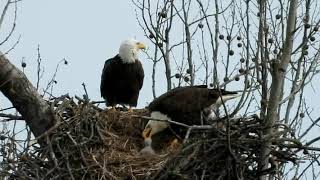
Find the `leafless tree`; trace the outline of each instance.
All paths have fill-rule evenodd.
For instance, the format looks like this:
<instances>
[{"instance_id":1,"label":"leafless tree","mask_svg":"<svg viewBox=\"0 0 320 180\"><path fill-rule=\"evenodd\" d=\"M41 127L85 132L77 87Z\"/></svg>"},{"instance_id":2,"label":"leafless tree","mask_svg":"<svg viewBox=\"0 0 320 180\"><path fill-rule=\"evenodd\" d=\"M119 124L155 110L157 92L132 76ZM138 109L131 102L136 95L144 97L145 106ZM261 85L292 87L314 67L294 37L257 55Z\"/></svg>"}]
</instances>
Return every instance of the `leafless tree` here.
<instances>
[{"instance_id":1,"label":"leafless tree","mask_svg":"<svg viewBox=\"0 0 320 180\"><path fill-rule=\"evenodd\" d=\"M55 117L51 107L49 105L40 95L34 87L28 80L22 72L9 62L4 55L0 55L0 85L1 83L0 89L5 96L10 100L15 108L19 111L26 121L31 130L36 137L46 132L49 128L53 126L55 122Z\"/></svg>"},{"instance_id":2,"label":"leafless tree","mask_svg":"<svg viewBox=\"0 0 320 180\"><path fill-rule=\"evenodd\" d=\"M37 79L36 88L31 84L23 72L21 71L8 60L5 55L12 51L19 42L20 36L11 46L9 49L1 50L0 59L0 89L3 94L10 100L14 107L22 116L9 115L8 119L4 119L4 122L9 120L20 119L24 119L31 130L36 137L44 133L55 123L55 119L54 115L50 106L42 97L38 92L40 80L42 75L40 50L39 45L37 50L38 54L37 61L38 68L37 73ZM4 4L1 15L0 20L0 31L5 32L5 30L9 29L8 33L0 43L0 47L6 43L10 43L10 38L13 34L16 26L17 12L19 0L7 0ZM5 18L12 20L12 25L4 24ZM21 63L23 71L26 66L24 59ZM50 82L44 92L47 92L52 85ZM3 112L11 108L0 109ZM7 114L2 114L3 117L7 116ZM54 76L52 79L54 82ZM67 60L63 60L64 62ZM15 18L8 18L13 17Z\"/></svg>"},{"instance_id":3,"label":"leafless tree","mask_svg":"<svg viewBox=\"0 0 320 180\"><path fill-rule=\"evenodd\" d=\"M245 116L251 113L257 113L264 122L265 129L263 136L268 137L281 130L278 126L281 124L295 132L294 136L300 140L318 129L318 121L320 114L312 111L305 97L305 90L312 88L313 78L319 73L320 33L319 1L313 0L269 1L264 0L256 1L245 0L241 1L211 1L199 0L195 1L187 0L180 1L168 0L132 0L136 7L137 20L145 34L155 46L150 50L154 54L148 56L155 64L161 62L165 63L167 86L168 90L175 86L184 85L181 80L186 80L184 84L205 84L215 87L227 88L238 85L244 92L239 102L235 107L233 112L227 113L232 116L239 113ZM262 171L270 167L270 151L271 141L266 141L261 149L259 167ZM281 179L291 173L285 173L284 163L278 167L282 172L277 177L273 176L262 175L259 179ZM305 171L301 171L301 165L296 165L289 171L295 171L291 177L300 178ZM317 152L310 152L308 158L312 159L310 165L318 161ZM318 138L313 136L306 140L310 146L315 143ZM153 93L156 98L154 89L157 85L154 74L157 69L153 70ZM319 172L312 171L316 177ZM172 79L177 78L178 82ZM243 85L238 83L243 81ZM177 73L174 77L173 72Z\"/></svg>"}]
</instances>

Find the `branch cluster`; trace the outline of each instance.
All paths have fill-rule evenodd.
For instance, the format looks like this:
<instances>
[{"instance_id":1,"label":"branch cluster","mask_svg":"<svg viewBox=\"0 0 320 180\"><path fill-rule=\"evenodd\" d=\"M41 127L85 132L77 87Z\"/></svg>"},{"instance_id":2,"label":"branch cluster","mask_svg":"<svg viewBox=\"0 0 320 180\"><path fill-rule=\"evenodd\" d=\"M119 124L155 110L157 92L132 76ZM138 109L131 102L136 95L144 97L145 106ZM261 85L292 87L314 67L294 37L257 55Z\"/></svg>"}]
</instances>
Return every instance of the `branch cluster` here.
<instances>
[{"instance_id":1,"label":"branch cluster","mask_svg":"<svg viewBox=\"0 0 320 180\"><path fill-rule=\"evenodd\" d=\"M210 130L201 130L197 132L193 132L187 144L186 143L179 154L168 160L163 169L153 176L152 179L258 179L262 174L275 175L282 177L278 168L282 165L289 162L296 164L299 158L298 151L308 149L292 136L284 138L284 134L290 134L290 129L281 127L279 131L269 136L263 136L264 127L261 119L256 116L242 118L237 118L230 120L230 128L226 127L226 119L223 119L224 123L217 125L221 128L214 128ZM269 168L264 170L259 169L258 165L261 148L264 143L269 140L272 142L271 151L269 158Z\"/></svg>"},{"instance_id":2,"label":"branch cluster","mask_svg":"<svg viewBox=\"0 0 320 180\"><path fill-rule=\"evenodd\" d=\"M146 122L143 117L148 116L149 112L144 109L136 110L132 113L121 111L103 111L94 104L78 97L74 100L67 95L52 99L56 114L60 120L57 124L42 135L34 139L39 143L30 143L24 151L18 148L9 149L5 147L6 154L12 154L6 157L2 151L3 159L1 166L0 177L9 177L13 179L166 179L170 178L187 179L199 178L206 179L219 179L223 178L240 179L255 179L263 173L268 174L280 173L276 169L283 163L291 162L296 163L298 159L297 153L301 150L308 151L308 147L303 146L292 134L290 129L283 125L275 125L278 131L269 136L263 136L264 127L261 119L256 116L229 119L223 118L211 126L205 125L201 128L192 129L186 142L177 150L170 153L170 148L158 150L160 155L148 156L138 153L143 147L143 141L141 134ZM259 157L262 144L267 141L272 141L269 169L261 171L258 166ZM159 134L158 140L164 139L166 135ZM8 151L17 151L12 153Z\"/></svg>"}]
</instances>

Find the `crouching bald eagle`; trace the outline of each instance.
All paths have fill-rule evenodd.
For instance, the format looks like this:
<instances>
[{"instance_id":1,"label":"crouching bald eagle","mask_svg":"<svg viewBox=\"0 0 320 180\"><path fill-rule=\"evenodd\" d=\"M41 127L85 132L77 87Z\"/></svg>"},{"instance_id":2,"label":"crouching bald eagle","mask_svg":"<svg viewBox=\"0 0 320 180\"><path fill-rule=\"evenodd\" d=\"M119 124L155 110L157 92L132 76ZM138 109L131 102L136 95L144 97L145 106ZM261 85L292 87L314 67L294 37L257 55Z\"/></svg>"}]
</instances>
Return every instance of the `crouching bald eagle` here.
<instances>
[{"instance_id":1,"label":"crouching bald eagle","mask_svg":"<svg viewBox=\"0 0 320 180\"><path fill-rule=\"evenodd\" d=\"M203 110L216 107L222 104L222 102L238 97L240 95L236 92L226 91L222 89L208 89L206 85L197 86L179 87L167 92L154 100L148 107L148 108L151 113L151 118L158 119L166 120L170 120L183 123L189 125L201 125L201 114ZM142 134L145 140L146 144L150 145L151 137L155 134L165 130L170 125L171 129L175 131L176 134L181 134L181 126L174 125L164 121L149 120Z\"/></svg>"},{"instance_id":2,"label":"crouching bald eagle","mask_svg":"<svg viewBox=\"0 0 320 180\"><path fill-rule=\"evenodd\" d=\"M131 107L136 106L139 94L139 92L143 85L144 75L144 71L141 63L138 59L138 51L141 49L146 49L144 44L133 39L129 39L122 42L119 49L119 53L116 56L105 61L105 64L102 72L100 89L101 95L106 101L106 106L112 106L113 110L117 104L125 105L129 105L129 109L131 112Z\"/></svg>"}]
</instances>

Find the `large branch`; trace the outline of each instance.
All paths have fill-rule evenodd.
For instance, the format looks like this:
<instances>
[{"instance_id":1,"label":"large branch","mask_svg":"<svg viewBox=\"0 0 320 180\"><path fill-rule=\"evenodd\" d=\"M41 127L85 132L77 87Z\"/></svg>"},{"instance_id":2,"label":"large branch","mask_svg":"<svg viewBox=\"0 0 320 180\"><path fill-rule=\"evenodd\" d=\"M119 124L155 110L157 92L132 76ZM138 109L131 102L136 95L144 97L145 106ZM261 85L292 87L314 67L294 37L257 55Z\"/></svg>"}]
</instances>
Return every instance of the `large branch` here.
<instances>
[{"instance_id":1,"label":"large branch","mask_svg":"<svg viewBox=\"0 0 320 180\"><path fill-rule=\"evenodd\" d=\"M286 36L285 42L283 46L283 54L279 60L273 62L272 67L273 70L271 74L272 76L272 80L270 94L270 98L268 104L267 112L267 116L265 120L265 129L264 134L265 136L274 133L273 127L276 121L278 121L278 113L277 109L281 100L281 96L283 89L282 89L285 79L285 74L287 70L288 65L291 59L292 49L293 45L294 35L296 25L297 5L297 0L291 0L290 5L288 17L287 21ZM259 165L261 170L267 170L269 163L269 158L271 142L267 141L262 145L261 154L261 159ZM264 175L259 178L261 180L266 180L268 176Z\"/></svg>"},{"instance_id":2,"label":"large branch","mask_svg":"<svg viewBox=\"0 0 320 180\"><path fill-rule=\"evenodd\" d=\"M27 78L20 70L10 63L8 59L0 52L0 91L10 100L13 105L26 121L32 132L36 137L46 132L49 128L53 126L55 122L55 116L52 110L48 104L39 94L35 88Z\"/></svg>"}]
</instances>

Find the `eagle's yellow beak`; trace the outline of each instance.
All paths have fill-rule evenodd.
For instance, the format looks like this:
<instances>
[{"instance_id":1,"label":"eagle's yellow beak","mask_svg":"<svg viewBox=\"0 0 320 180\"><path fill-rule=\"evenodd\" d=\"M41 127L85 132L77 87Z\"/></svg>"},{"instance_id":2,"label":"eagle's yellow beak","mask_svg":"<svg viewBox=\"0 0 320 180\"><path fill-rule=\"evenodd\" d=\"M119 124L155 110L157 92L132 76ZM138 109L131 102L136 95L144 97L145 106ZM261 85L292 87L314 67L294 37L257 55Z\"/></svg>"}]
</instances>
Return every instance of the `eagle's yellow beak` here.
<instances>
[{"instance_id":1,"label":"eagle's yellow beak","mask_svg":"<svg viewBox=\"0 0 320 180\"><path fill-rule=\"evenodd\" d=\"M146 49L146 45L140 42L139 41L136 45L138 49L141 49L145 50Z\"/></svg>"},{"instance_id":2,"label":"eagle's yellow beak","mask_svg":"<svg viewBox=\"0 0 320 180\"><path fill-rule=\"evenodd\" d=\"M144 139L151 138L151 133L152 129L150 127L146 127L143 131L142 135Z\"/></svg>"}]
</instances>

